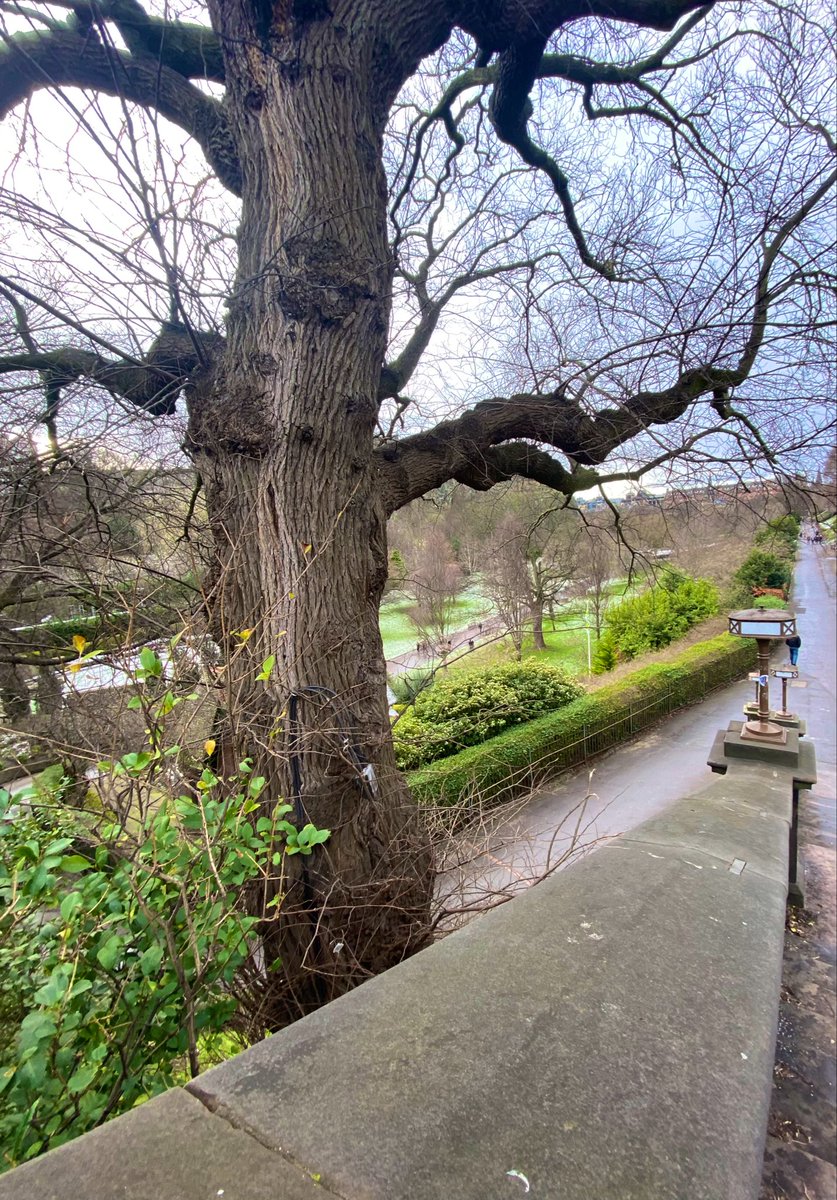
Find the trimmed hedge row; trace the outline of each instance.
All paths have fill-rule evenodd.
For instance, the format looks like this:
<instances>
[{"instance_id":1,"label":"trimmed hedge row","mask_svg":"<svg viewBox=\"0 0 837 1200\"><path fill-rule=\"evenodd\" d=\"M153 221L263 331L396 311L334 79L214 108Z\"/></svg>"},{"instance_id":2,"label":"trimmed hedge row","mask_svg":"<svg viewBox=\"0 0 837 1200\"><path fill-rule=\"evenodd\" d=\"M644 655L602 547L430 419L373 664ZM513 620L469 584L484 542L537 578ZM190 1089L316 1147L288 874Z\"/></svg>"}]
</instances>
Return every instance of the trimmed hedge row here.
<instances>
[{"instance_id":1,"label":"trimmed hedge row","mask_svg":"<svg viewBox=\"0 0 837 1200\"><path fill-rule=\"evenodd\" d=\"M479 799L483 805L494 805L519 794L619 743L681 707L697 701L716 688L741 678L755 664L756 646L750 639L738 639L725 634L688 648L670 663L655 663L583 697L552 713L507 731L478 746L467 749L408 774L408 784L416 802L448 806Z\"/></svg>"}]
</instances>

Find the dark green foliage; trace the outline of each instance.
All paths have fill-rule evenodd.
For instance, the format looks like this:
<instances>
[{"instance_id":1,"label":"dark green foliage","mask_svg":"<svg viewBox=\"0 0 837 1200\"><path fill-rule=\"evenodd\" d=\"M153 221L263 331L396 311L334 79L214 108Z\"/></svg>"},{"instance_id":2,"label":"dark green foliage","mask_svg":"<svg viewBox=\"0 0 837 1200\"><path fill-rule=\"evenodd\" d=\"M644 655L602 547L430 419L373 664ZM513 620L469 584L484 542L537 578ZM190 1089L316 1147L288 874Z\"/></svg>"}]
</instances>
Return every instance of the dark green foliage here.
<instances>
[{"instance_id":1,"label":"dark green foliage","mask_svg":"<svg viewBox=\"0 0 837 1200\"><path fill-rule=\"evenodd\" d=\"M652 665L638 670L625 679L577 699L560 710L507 731L482 744L411 773L408 781L415 800L425 804L456 805L477 798L488 806L508 799L624 740L682 706L698 700L712 690L744 675L755 663L755 645L748 639L737 639L725 634L687 649L671 663Z\"/></svg>"},{"instance_id":2,"label":"dark green foliage","mask_svg":"<svg viewBox=\"0 0 837 1200\"><path fill-rule=\"evenodd\" d=\"M753 588L769 587L774 588L786 588L790 585L792 570L790 563L774 554L763 550L754 549L744 561L735 575L735 579L745 594L751 595Z\"/></svg>"},{"instance_id":3,"label":"dark green foliage","mask_svg":"<svg viewBox=\"0 0 837 1200\"><path fill-rule=\"evenodd\" d=\"M616 641L612 630L606 629L597 643L592 660L592 671L596 676L614 670L618 662L618 651Z\"/></svg>"},{"instance_id":4,"label":"dark green foliage","mask_svg":"<svg viewBox=\"0 0 837 1200\"><path fill-rule=\"evenodd\" d=\"M394 730L397 761L402 768L412 769L484 741L505 729L566 705L582 693L581 685L559 668L528 659L524 662L493 667L486 670L452 673L418 696L414 705L399 721Z\"/></svg>"},{"instance_id":5,"label":"dark green foliage","mask_svg":"<svg viewBox=\"0 0 837 1200\"><path fill-rule=\"evenodd\" d=\"M781 558L793 559L796 552L801 524L800 519L792 515L786 515L770 521L757 533L754 540L756 547Z\"/></svg>"},{"instance_id":6,"label":"dark green foliage","mask_svg":"<svg viewBox=\"0 0 837 1200\"><path fill-rule=\"evenodd\" d=\"M666 573L658 585L609 609L606 619L607 631L612 640L606 643L600 662L607 656L612 661L611 647L615 649L619 659L632 659L646 652L661 649L683 635L695 624L718 611L718 593L713 584L706 579L695 579L672 571ZM612 669L602 665L601 670Z\"/></svg>"}]
</instances>

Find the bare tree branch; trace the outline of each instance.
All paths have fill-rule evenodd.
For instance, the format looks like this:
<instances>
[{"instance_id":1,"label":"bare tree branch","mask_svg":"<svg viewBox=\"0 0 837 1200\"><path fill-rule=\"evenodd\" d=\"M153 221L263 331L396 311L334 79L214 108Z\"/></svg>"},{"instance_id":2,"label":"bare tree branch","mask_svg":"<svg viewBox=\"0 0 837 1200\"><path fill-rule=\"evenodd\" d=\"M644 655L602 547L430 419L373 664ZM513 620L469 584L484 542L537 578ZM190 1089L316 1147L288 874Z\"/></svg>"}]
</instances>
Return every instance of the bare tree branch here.
<instances>
[{"instance_id":1,"label":"bare tree branch","mask_svg":"<svg viewBox=\"0 0 837 1200\"><path fill-rule=\"evenodd\" d=\"M835 185L837 174L835 170L787 217L771 240L764 246L747 334L736 364L728 366L711 361L681 371L675 382L666 388L634 392L617 408L604 408L592 415L562 387L548 395L517 394L507 398L496 397L480 402L457 419L441 423L433 429L379 447L377 454L390 512L452 478L482 491L516 473L537 480L566 494L595 485L599 475L581 468L602 464L613 451L652 427L677 421L699 397L711 394L721 418L735 419L737 414L725 407L729 391L747 380L765 336L771 303L770 274L788 240ZM555 447L573 463L570 471L543 451L527 444L501 445L518 438Z\"/></svg>"},{"instance_id":2,"label":"bare tree branch","mask_svg":"<svg viewBox=\"0 0 837 1200\"><path fill-rule=\"evenodd\" d=\"M120 97L158 112L195 138L223 184L236 194L240 194L241 176L237 153L224 108L220 102L207 95L157 55L143 52L125 53L101 41L93 29L80 30L67 27L11 35L0 32L0 120L39 89L80 88Z\"/></svg>"}]
</instances>

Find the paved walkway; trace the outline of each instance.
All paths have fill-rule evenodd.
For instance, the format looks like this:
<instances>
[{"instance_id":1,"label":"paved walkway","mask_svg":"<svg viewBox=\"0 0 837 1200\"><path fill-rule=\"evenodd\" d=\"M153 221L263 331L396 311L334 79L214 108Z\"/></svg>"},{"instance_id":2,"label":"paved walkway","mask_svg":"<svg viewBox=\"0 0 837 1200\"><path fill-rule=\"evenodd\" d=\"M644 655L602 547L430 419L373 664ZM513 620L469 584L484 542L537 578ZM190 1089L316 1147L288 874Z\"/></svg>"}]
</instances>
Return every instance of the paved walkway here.
<instances>
[{"instance_id":1,"label":"paved walkway","mask_svg":"<svg viewBox=\"0 0 837 1200\"><path fill-rule=\"evenodd\" d=\"M476 621L458 630L451 632L449 640L449 652L451 662L481 645L505 636L506 631L501 620L497 617L487 615L480 621ZM419 646L426 647L426 642L417 642L417 649L395 657L387 660L387 670L389 675L397 675L409 670L421 667L429 667L443 663L441 657L429 649L418 649Z\"/></svg>"},{"instance_id":2,"label":"paved walkway","mask_svg":"<svg viewBox=\"0 0 837 1200\"><path fill-rule=\"evenodd\" d=\"M491 819L490 840L483 830L473 843L461 846L461 859L474 858L442 875L441 891L457 893L458 900L467 904L487 890L498 894L528 886L540 873L561 859L564 865L580 854L592 852L601 841L631 829L666 808L674 800L712 781L706 761L716 731L742 715L742 705L753 698L753 684L744 681L715 692L702 702L679 713L591 764L590 770L567 776L515 807L514 815ZM801 685L789 692L789 703L805 718L823 763L834 758L835 667L833 607L823 569L833 570L833 562L813 546L803 545L796 577L795 601L800 615L799 627L803 642L800 658ZM777 644L775 662L786 659L786 648ZM774 682L770 699L778 703L781 693Z\"/></svg>"},{"instance_id":3,"label":"paved walkway","mask_svg":"<svg viewBox=\"0 0 837 1200\"><path fill-rule=\"evenodd\" d=\"M806 909L790 914L785 937L785 955L774 1080L761 1200L833 1200L837 1195L837 1125L834 1114L837 1097L837 1010L837 857L837 750L835 746L835 658L835 555L806 545L797 571L794 599L810 667L809 688L793 696L817 748L818 783L810 793L803 793L800 817L800 845L806 885Z\"/></svg>"}]
</instances>

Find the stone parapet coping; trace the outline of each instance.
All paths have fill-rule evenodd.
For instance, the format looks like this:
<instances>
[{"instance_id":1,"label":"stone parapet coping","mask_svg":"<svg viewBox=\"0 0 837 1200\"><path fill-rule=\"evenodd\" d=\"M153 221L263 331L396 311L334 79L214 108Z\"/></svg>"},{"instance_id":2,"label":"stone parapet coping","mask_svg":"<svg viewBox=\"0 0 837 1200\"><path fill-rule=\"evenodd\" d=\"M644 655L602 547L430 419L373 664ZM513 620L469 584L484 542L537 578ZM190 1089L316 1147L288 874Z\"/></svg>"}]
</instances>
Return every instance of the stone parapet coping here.
<instances>
[{"instance_id":1,"label":"stone parapet coping","mask_svg":"<svg viewBox=\"0 0 837 1200\"><path fill-rule=\"evenodd\" d=\"M758 1194L773 1066L787 886L791 780L782 769L741 760L699 792L464 929L201 1077L0 1179L0 1200L327 1200L511 1200L528 1194L534 1200L753 1200Z\"/></svg>"}]
</instances>

